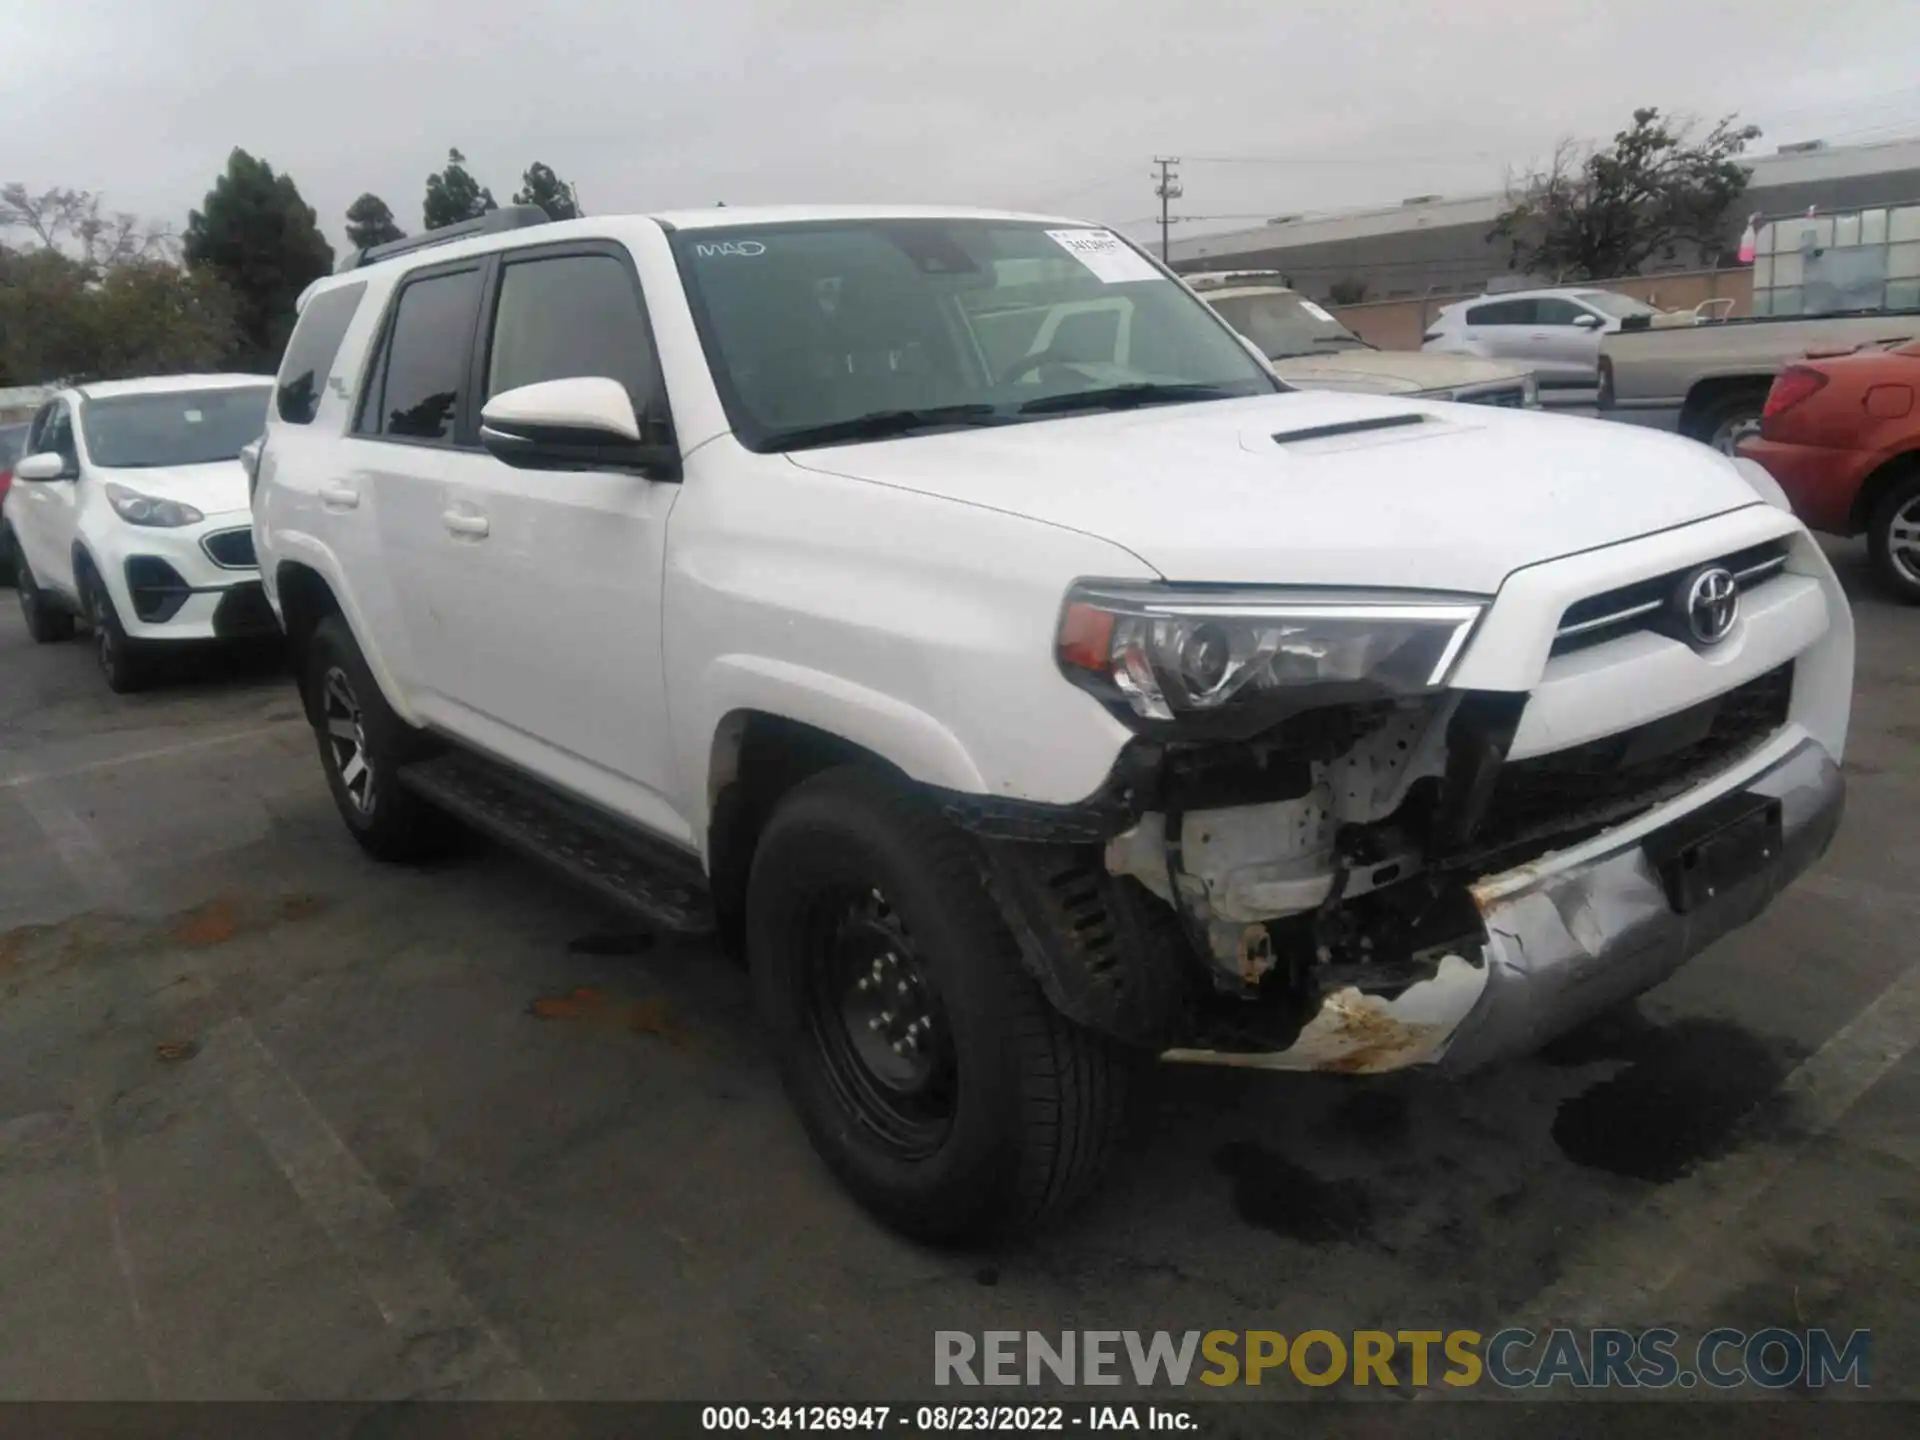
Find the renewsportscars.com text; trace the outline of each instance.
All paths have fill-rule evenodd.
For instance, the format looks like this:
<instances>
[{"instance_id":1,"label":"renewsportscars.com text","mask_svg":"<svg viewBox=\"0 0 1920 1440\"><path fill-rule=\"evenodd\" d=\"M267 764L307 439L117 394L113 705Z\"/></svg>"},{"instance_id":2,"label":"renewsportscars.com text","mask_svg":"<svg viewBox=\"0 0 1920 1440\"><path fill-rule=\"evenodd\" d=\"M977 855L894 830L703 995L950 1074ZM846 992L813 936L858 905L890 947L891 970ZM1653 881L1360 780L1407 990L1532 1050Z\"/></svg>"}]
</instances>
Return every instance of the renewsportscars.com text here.
<instances>
[{"instance_id":1,"label":"renewsportscars.com text","mask_svg":"<svg viewBox=\"0 0 1920 1440\"><path fill-rule=\"evenodd\" d=\"M1134 1330L934 1332L935 1385L1010 1387L1045 1385L1223 1386L1276 1384L1474 1387L1489 1383L1508 1389L1689 1388L1869 1386L1871 1331L1857 1329L1842 1336L1824 1329L1792 1330L1774 1327L1748 1332L1723 1327L1686 1341L1672 1329L1502 1330L1487 1336L1473 1330L1235 1331L1145 1332Z\"/></svg>"}]
</instances>

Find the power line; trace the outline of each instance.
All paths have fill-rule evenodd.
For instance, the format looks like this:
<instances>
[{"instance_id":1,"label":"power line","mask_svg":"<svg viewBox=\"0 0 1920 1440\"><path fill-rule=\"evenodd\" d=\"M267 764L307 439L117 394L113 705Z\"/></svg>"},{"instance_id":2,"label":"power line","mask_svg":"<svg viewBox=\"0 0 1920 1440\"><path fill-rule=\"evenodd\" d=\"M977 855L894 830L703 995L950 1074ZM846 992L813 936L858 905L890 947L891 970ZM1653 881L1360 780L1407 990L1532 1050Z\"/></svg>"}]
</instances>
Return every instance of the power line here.
<instances>
[{"instance_id":1,"label":"power line","mask_svg":"<svg viewBox=\"0 0 1920 1440\"><path fill-rule=\"evenodd\" d=\"M1154 163L1159 169L1158 182L1154 190L1160 201L1161 257L1163 264L1169 263L1170 252L1169 229L1170 224L1169 207L1171 201L1184 194L1173 167L1180 163L1178 157L1155 157Z\"/></svg>"}]
</instances>

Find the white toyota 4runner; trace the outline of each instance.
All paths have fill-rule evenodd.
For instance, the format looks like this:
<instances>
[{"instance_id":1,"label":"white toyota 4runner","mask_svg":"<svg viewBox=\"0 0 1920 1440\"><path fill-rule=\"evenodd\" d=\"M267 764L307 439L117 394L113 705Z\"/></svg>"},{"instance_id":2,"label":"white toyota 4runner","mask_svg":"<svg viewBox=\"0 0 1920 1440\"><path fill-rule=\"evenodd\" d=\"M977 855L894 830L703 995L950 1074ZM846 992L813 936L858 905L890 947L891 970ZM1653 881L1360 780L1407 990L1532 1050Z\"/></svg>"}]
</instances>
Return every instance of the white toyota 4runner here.
<instances>
[{"instance_id":1,"label":"white toyota 4runner","mask_svg":"<svg viewBox=\"0 0 1920 1440\"><path fill-rule=\"evenodd\" d=\"M713 932L745 958L794 1103L828 1165L879 1216L914 1235L949 1240L1038 1222L1084 1192L1113 1141L1134 1056L1361 1074L1423 1064L1454 1073L1520 1052L1645 989L1761 909L1826 847L1839 821L1854 648L1848 602L1809 533L1730 461L1681 439L1557 416L1285 388L1205 304L1124 240L1069 220L951 210L716 210L547 224L517 209L357 256L305 295L256 467L255 530L265 586L294 648L329 785L352 834L383 859L421 855L455 817L559 865L668 930ZM1129 310L1126 362L1029 347L1050 310L1118 300Z\"/></svg>"}]
</instances>

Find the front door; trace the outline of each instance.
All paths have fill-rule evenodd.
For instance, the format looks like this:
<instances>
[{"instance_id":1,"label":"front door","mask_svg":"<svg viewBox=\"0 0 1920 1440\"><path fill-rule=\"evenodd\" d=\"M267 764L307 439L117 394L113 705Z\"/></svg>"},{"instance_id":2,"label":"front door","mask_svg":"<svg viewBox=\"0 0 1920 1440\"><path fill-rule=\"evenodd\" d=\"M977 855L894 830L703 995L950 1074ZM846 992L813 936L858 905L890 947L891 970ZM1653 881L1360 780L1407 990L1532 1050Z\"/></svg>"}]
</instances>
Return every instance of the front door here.
<instances>
[{"instance_id":1,"label":"front door","mask_svg":"<svg viewBox=\"0 0 1920 1440\"><path fill-rule=\"evenodd\" d=\"M1536 319L1534 344L1539 357L1535 373L1542 384L1572 387L1597 385L1600 330L1596 317L1584 307L1567 298L1544 296L1536 299Z\"/></svg>"},{"instance_id":2,"label":"front door","mask_svg":"<svg viewBox=\"0 0 1920 1440\"><path fill-rule=\"evenodd\" d=\"M636 815L660 831L687 838L670 802L672 751L662 684L661 594L668 519L680 487L633 473L522 470L476 452L448 471L445 534L436 541L451 558L434 570L447 576L438 616L445 692L498 747L513 744L522 763L585 797ZM638 281L625 248L609 242L525 248L505 253L484 302L479 399L543 380L603 375L623 382L642 421L668 419L664 390Z\"/></svg>"},{"instance_id":3,"label":"front door","mask_svg":"<svg viewBox=\"0 0 1920 1440\"><path fill-rule=\"evenodd\" d=\"M20 498L8 507L20 552L39 587L76 600L71 548L76 534L80 484L78 450L71 407L62 399L45 405L34 419L23 455L57 452L67 465L67 479L26 483L16 478L12 491Z\"/></svg>"}]
</instances>

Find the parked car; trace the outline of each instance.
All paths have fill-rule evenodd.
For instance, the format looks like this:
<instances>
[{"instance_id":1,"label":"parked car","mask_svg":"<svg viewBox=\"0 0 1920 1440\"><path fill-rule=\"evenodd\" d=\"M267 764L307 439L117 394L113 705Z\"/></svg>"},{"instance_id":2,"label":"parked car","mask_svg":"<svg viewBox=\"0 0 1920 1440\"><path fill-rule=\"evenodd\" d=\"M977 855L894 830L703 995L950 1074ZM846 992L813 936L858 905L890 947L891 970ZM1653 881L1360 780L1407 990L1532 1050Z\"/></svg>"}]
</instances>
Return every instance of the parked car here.
<instances>
[{"instance_id":1,"label":"parked car","mask_svg":"<svg viewBox=\"0 0 1920 1440\"><path fill-rule=\"evenodd\" d=\"M1760 909L1825 848L1839 818L1853 658L1849 606L1817 543L1730 460L1676 439L1564 417L1285 389L1213 310L1120 236L1071 219L918 208L714 209L557 222L518 207L366 252L304 295L258 461L254 527L264 580L293 650L325 777L347 830L377 858L421 857L456 816L560 868L674 933L714 933L746 959L770 1043L811 1140L847 1188L893 1226L946 1241L1041 1222L1087 1191L1114 1142L1134 1056L1360 1074L1422 1064L1457 1073L1517 1053L1650 986ZM1120 307L1127 346L1029 345L1047 324Z\"/></svg>"},{"instance_id":2,"label":"parked car","mask_svg":"<svg viewBox=\"0 0 1920 1440\"><path fill-rule=\"evenodd\" d=\"M1266 357L1286 384L1301 389L1329 389L1527 408L1538 407L1537 385L1528 367L1463 355L1383 351L1353 333L1329 311L1284 284L1277 272L1216 272L1185 275L1181 278Z\"/></svg>"},{"instance_id":3,"label":"parked car","mask_svg":"<svg viewBox=\"0 0 1920 1440\"><path fill-rule=\"evenodd\" d=\"M1424 333L1423 351L1467 355L1524 364L1532 370L1547 402L1582 399L1597 388L1602 337L1617 332L1629 318L1660 316L1663 312L1630 296L1595 288L1553 288L1486 295L1443 307Z\"/></svg>"},{"instance_id":4,"label":"parked car","mask_svg":"<svg viewBox=\"0 0 1920 1440\"><path fill-rule=\"evenodd\" d=\"M1920 604L1920 379L1920 341L1893 349L1871 348L1844 355L1803 360L1785 367L1772 384L1760 424L1760 435L1741 442L1740 454L1761 464L1780 483L1799 516L1813 529L1844 536L1866 534L1875 574L1894 595Z\"/></svg>"},{"instance_id":5,"label":"parked car","mask_svg":"<svg viewBox=\"0 0 1920 1440\"><path fill-rule=\"evenodd\" d=\"M0 513L4 512L5 497L12 483L12 466L22 453L29 428L27 423L0 425ZM10 534L4 525L0 523L0 584L12 584L15 566Z\"/></svg>"},{"instance_id":6,"label":"parked car","mask_svg":"<svg viewBox=\"0 0 1920 1440\"><path fill-rule=\"evenodd\" d=\"M262 432L271 385L260 375L191 375L93 384L60 391L36 415L3 512L18 563L17 592L29 633L42 644L68 639L81 619L90 627L101 670L114 691L136 690L148 680L159 647L206 640L234 640L275 634L276 624L259 587L248 509L248 478L238 457Z\"/></svg>"},{"instance_id":7,"label":"parked car","mask_svg":"<svg viewBox=\"0 0 1920 1440\"><path fill-rule=\"evenodd\" d=\"M1603 417L1680 433L1730 455L1746 440L1757 434L1769 391L1780 368L1813 350L1849 350L1857 346L1899 344L1920 334L1920 312L1885 312L1842 315L1753 317L1685 327L1630 329L1607 335L1602 347L1598 411Z\"/></svg>"}]
</instances>

